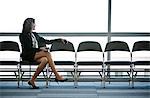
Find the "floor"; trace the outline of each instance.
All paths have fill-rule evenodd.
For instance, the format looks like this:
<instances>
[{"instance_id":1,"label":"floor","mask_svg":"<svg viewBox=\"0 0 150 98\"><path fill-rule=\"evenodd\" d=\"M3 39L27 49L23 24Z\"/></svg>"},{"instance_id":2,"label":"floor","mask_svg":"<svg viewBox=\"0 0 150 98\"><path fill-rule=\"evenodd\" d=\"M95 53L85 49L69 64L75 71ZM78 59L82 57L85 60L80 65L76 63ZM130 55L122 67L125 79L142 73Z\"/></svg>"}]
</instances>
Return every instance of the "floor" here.
<instances>
[{"instance_id":1,"label":"floor","mask_svg":"<svg viewBox=\"0 0 150 98\"><path fill-rule=\"evenodd\" d=\"M81 82L79 83L77 88L74 88L74 83L72 82L67 82L61 83L51 82L48 87L47 89L45 86L45 82L36 82L36 84L41 88L39 89L31 89L29 85L25 82L21 84L20 88L17 88L17 83L15 82L0 82L0 98L150 98L150 83L148 82L136 82L135 84L135 88L131 88L127 82L116 82L106 83L106 88L103 88L100 82Z\"/></svg>"}]
</instances>

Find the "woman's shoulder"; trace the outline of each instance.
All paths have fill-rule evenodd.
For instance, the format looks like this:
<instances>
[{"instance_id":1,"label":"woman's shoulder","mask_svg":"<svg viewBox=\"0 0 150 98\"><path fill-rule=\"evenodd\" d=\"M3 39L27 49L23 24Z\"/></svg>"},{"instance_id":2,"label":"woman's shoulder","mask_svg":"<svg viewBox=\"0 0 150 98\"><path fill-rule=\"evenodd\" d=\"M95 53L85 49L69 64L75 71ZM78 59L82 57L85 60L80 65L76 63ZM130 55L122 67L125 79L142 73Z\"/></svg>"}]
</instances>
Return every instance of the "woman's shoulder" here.
<instances>
[{"instance_id":1,"label":"woman's shoulder","mask_svg":"<svg viewBox=\"0 0 150 98\"><path fill-rule=\"evenodd\" d=\"M38 33L34 32L32 32L36 37L40 37L40 35Z\"/></svg>"},{"instance_id":2,"label":"woman's shoulder","mask_svg":"<svg viewBox=\"0 0 150 98\"><path fill-rule=\"evenodd\" d=\"M34 34L38 34L36 32L32 32Z\"/></svg>"},{"instance_id":3,"label":"woman's shoulder","mask_svg":"<svg viewBox=\"0 0 150 98\"><path fill-rule=\"evenodd\" d=\"M20 33L19 38L22 39L29 39L29 37L30 39L29 34L25 33Z\"/></svg>"},{"instance_id":4,"label":"woman's shoulder","mask_svg":"<svg viewBox=\"0 0 150 98\"><path fill-rule=\"evenodd\" d=\"M20 32L19 37L22 37L23 35L23 33L21 33Z\"/></svg>"},{"instance_id":5,"label":"woman's shoulder","mask_svg":"<svg viewBox=\"0 0 150 98\"><path fill-rule=\"evenodd\" d=\"M39 34L35 32L31 32L35 35L37 35Z\"/></svg>"},{"instance_id":6,"label":"woman's shoulder","mask_svg":"<svg viewBox=\"0 0 150 98\"><path fill-rule=\"evenodd\" d=\"M27 36L28 35L24 33L20 33L19 37Z\"/></svg>"}]
</instances>

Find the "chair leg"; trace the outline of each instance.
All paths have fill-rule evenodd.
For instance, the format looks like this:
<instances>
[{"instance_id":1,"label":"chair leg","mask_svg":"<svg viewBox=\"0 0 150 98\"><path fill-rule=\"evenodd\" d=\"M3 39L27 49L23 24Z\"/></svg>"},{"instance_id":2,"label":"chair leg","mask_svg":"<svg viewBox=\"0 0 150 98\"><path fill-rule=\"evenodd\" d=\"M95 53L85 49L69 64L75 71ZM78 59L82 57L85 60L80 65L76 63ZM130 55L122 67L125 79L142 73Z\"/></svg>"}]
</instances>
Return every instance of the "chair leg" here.
<instances>
[{"instance_id":1,"label":"chair leg","mask_svg":"<svg viewBox=\"0 0 150 98\"><path fill-rule=\"evenodd\" d=\"M16 72L14 72L14 73L16 77L17 82L17 86L19 89L20 85L20 81L19 74L19 70L18 72L18 76Z\"/></svg>"},{"instance_id":2,"label":"chair leg","mask_svg":"<svg viewBox=\"0 0 150 98\"><path fill-rule=\"evenodd\" d=\"M48 88L49 76L49 67L50 66L46 65L46 88Z\"/></svg>"},{"instance_id":3,"label":"chair leg","mask_svg":"<svg viewBox=\"0 0 150 98\"><path fill-rule=\"evenodd\" d=\"M29 78L32 78L31 71L31 65L29 65L29 69L30 75L29 73Z\"/></svg>"},{"instance_id":4,"label":"chair leg","mask_svg":"<svg viewBox=\"0 0 150 98\"><path fill-rule=\"evenodd\" d=\"M23 81L22 78L23 80L23 76L25 72L20 72L20 81L22 81L22 85L23 85Z\"/></svg>"},{"instance_id":5,"label":"chair leg","mask_svg":"<svg viewBox=\"0 0 150 98\"><path fill-rule=\"evenodd\" d=\"M74 86L76 89L78 85L77 80L78 82L77 77L78 77L77 74L77 67L75 67L74 72Z\"/></svg>"},{"instance_id":6,"label":"chair leg","mask_svg":"<svg viewBox=\"0 0 150 98\"><path fill-rule=\"evenodd\" d=\"M131 76L132 88L134 88L134 70L132 66L131 71Z\"/></svg>"},{"instance_id":7,"label":"chair leg","mask_svg":"<svg viewBox=\"0 0 150 98\"><path fill-rule=\"evenodd\" d=\"M102 74L102 83L104 89L105 87L105 69L103 67Z\"/></svg>"},{"instance_id":8,"label":"chair leg","mask_svg":"<svg viewBox=\"0 0 150 98\"><path fill-rule=\"evenodd\" d=\"M107 72L107 76L109 80L109 85L110 83L110 65L108 65Z\"/></svg>"},{"instance_id":9,"label":"chair leg","mask_svg":"<svg viewBox=\"0 0 150 98\"><path fill-rule=\"evenodd\" d=\"M18 88L20 88L21 75L21 69L19 65L18 72L18 78L17 76L18 84Z\"/></svg>"}]
</instances>

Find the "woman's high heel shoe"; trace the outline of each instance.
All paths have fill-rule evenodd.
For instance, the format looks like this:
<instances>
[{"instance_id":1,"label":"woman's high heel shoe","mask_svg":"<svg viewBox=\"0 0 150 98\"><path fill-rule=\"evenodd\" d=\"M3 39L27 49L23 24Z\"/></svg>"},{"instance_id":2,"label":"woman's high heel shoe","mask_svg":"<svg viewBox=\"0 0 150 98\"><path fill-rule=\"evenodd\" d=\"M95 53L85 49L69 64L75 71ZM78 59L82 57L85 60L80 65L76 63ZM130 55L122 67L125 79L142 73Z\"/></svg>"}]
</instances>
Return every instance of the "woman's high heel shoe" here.
<instances>
[{"instance_id":1,"label":"woman's high heel shoe","mask_svg":"<svg viewBox=\"0 0 150 98\"><path fill-rule=\"evenodd\" d=\"M32 86L33 89L38 89L40 88L32 84L30 80L29 79L28 84Z\"/></svg>"},{"instance_id":2,"label":"woman's high heel shoe","mask_svg":"<svg viewBox=\"0 0 150 98\"><path fill-rule=\"evenodd\" d=\"M55 80L57 82L64 82L68 80L67 78L62 80L58 80L56 77Z\"/></svg>"}]
</instances>

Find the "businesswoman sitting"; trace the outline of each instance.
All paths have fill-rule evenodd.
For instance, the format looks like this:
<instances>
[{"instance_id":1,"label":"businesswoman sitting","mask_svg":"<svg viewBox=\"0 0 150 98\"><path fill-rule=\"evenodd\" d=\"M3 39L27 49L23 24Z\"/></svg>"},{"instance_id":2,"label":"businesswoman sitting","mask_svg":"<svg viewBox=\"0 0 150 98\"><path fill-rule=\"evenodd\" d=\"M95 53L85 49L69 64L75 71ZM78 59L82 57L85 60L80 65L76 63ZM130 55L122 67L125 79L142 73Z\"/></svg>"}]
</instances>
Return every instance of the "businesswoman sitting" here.
<instances>
[{"instance_id":1,"label":"businesswoman sitting","mask_svg":"<svg viewBox=\"0 0 150 98\"><path fill-rule=\"evenodd\" d=\"M50 53L48 51L43 45L43 43L46 44L51 44L55 41L60 41L64 43L64 44L68 42L64 39L61 39L47 40L41 37L35 32L32 31L35 30L35 19L31 18L28 18L24 21L23 26L22 32L19 36L22 47L22 58L23 60L32 61L30 62L35 61L39 63L39 64L36 70L36 71L32 77L28 82L28 84L32 86L32 88L36 89L40 88L39 87L35 85L35 81L37 77L45 67L48 63L54 73L56 78L55 77L55 81L59 82L57 81L63 82L67 80L68 79L64 79L61 75L60 76L56 69Z\"/></svg>"}]
</instances>

